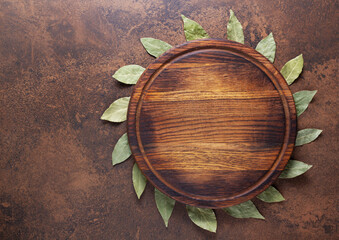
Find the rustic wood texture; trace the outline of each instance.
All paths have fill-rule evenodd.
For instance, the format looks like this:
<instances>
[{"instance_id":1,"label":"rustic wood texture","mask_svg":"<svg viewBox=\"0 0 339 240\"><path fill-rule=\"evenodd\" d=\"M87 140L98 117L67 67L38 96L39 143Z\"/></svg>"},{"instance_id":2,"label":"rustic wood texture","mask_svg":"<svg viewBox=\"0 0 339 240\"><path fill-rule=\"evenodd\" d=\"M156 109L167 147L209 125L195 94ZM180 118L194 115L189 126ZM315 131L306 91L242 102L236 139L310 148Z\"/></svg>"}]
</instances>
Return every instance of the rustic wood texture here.
<instances>
[{"instance_id":1,"label":"rustic wood texture","mask_svg":"<svg viewBox=\"0 0 339 240\"><path fill-rule=\"evenodd\" d=\"M0 207L0 239L122 239L147 240L151 239L178 240L194 239L198 240L215 239L282 239L286 240L315 239L338 239L338 126L339 113L338 109L337 44L337 3L330 0L290 0L282 1L260 0L229 1L183 0L60 0L56 1L28 0L0 0ZM302 90L319 90L308 109L298 119L298 129L317 128L325 130L315 142L295 149L292 154L293 158L314 165L305 175L289 180L278 179L274 185L287 200L276 204L266 204L257 199L253 200L267 221L248 219L234 219L221 210L216 210L218 226L216 235L196 227L190 220L183 204L176 204L167 229L155 205L153 188L150 183L139 201L136 197L132 184L131 173L134 162L133 158L112 168L111 155L115 143L126 130L126 123L110 124L99 120L102 113L117 98L131 95L134 87L126 86L112 79L112 75L119 67L129 64L138 64L146 67L155 59L146 53L140 42L140 37L154 37L175 45L185 42L180 13L202 24L211 37L226 39L226 29L228 14L231 7L243 25L246 45L253 47L272 31L278 45L275 65L279 69L289 60L302 53L306 62L301 77L290 87L293 93Z\"/></svg>"},{"instance_id":2,"label":"rustic wood texture","mask_svg":"<svg viewBox=\"0 0 339 240\"><path fill-rule=\"evenodd\" d=\"M201 207L218 208L231 206L251 199L272 184L284 168L293 150L296 132L296 113L292 95L286 82L277 69L264 57L254 50L241 44L225 40L200 40L183 44L170 50L149 65L137 83L131 98L128 113L128 133L131 150L140 168L152 184L171 197L181 202Z\"/></svg>"}]
</instances>

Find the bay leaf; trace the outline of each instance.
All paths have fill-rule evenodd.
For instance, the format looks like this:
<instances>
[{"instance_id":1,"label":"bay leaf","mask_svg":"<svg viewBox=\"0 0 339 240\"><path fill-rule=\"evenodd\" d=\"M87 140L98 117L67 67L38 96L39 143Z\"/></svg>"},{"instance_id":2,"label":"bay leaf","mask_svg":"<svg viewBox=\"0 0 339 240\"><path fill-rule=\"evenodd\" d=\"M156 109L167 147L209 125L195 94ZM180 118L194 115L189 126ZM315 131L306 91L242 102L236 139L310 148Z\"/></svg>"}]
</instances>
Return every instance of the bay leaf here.
<instances>
[{"instance_id":1,"label":"bay leaf","mask_svg":"<svg viewBox=\"0 0 339 240\"><path fill-rule=\"evenodd\" d=\"M186 206L186 207L189 217L193 223L194 223L201 228L211 232L216 232L217 226L217 222L215 214L213 210L212 209L200 208L195 207L187 205Z\"/></svg>"},{"instance_id":2,"label":"bay leaf","mask_svg":"<svg viewBox=\"0 0 339 240\"><path fill-rule=\"evenodd\" d=\"M307 164L300 161L294 160L289 160L285 168L279 177L280 178L284 179L293 178L301 175L308 171L312 166L312 165Z\"/></svg>"},{"instance_id":3,"label":"bay leaf","mask_svg":"<svg viewBox=\"0 0 339 240\"><path fill-rule=\"evenodd\" d=\"M303 146L301 145L307 144L313 141L318 138L319 135L321 134L322 130L318 129L310 129L312 128L308 129L299 130L297 134L296 139L295 146Z\"/></svg>"},{"instance_id":4,"label":"bay leaf","mask_svg":"<svg viewBox=\"0 0 339 240\"><path fill-rule=\"evenodd\" d=\"M141 42L148 53L156 58L163 54L164 52L172 48L173 47L169 44L161 40L152 38L140 38Z\"/></svg>"},{"instance_id":5,"label":"bay leaf","mask_svg":"<svg viewBox=\"0 0 339 240\"><path fill-rule=\"evenodd\" d=\"M231 9L230 11L230 16L229 21L227 25L227 39L230 40L238 42L244 44L244 38L243 29L241 24L236 17L233 11Z\"/></svg>"},{"instance_id":6,"label":"bay leaf","mask_svg":"<svg viewBox=\"0 0 339 240\"><path fill-rule=\"evenodd\" d=\"M231 216L237 218L251 218L264 219L264 218L257 209L253 202L251 200L244 202L237 205L225 208L222 209Z\"/></svg>"},{"instance_id":7,"label":"bay leaf","mask_svg":"<svg viewBox=\"0 0 339 240\"><path fill-rule=\"evenodd\" d=\"M292 59L285 64L281 70L281 73L285 79L289 86L290 85L299 77L299 76L302 71L304 62L302 54L301 54L296 57Z\"/></svg>"},{"instance_id":8,"label":"bay leaf","mask_svg":"<svg viewBox=\"0 0 339 240\"><path fill-rule=\"evenodd\" d=\"M276 44L273 35L273 33L270 33L269 35L260 41L256 47L256 50L266 57L267 59L273 63L275 58L276 50Z\"/></svg>"},{"instance_id":9,"label":"bay leaf","mask_svg":"<svg viewBox=\"0 0 339 240\"><path fill-rule=\"evenodd\" d=\"M161 192L157 189L155 187L155 199L158 211L162 217L166 227L168 227L168 222L171 215L173 211L175 203L175 200L169 197Z\"/></svg>"},{"instance_id":10,"label":"bay leaf","mask_svg":"<svg viewBox=\"0 0 339 240\"><path fill-rule=\"evenodd\" d=\"M127 65L120 68L116 71L112 77L116 79L118 81L127 84L136 84L138 80L144 71L146 69L141 66L137 65Z\"/></svg>"},{"instance_id":11,"label":"bay leaf","mask_svg":"<svg viewBox=\"0 0 339 240\"><path fill-rule=\"evenodd\" d=\"M101 117L101 120L106 120L112 122L122 122L126 120L127 118L127 114L128 106L130 99L130 97L124 97L118 99L111 104L108 109L107 108Z\"/></svg>"},{"instance_id":12,"label":"bay leaf","mask_svg":"<svg viewBox=\"0 0 339 240\"><path fill-rule=\"evenodd\" d=\"M187 42L188 41L199 39L203 39L210 38L206 31L203 29L201 25L194 21L190 19L183 15L181 15L184 25L184 31Z\"/></svg>"},{"instance_id":13,"label":"bay leaf","mask_svg":"<svg viewBox=\"0 0 339 240\"><path fill-rule=\"evenodd\" d=\"M141 196L145 189L147 181L145 176L142 173L137 164L138 163L135 163L132 170L132 178L134 189L139 200Z\"/></svg>"},{"instance_id":14,"label":"bay leaf","mask_svg":"<svg viewBox=\"0 0 339 240\"><path fill-rule=\"evenodd\" d=\"M131 154L130 146L129 146L127 133L126 133L122 135L117 142L112 153L112 161L113 165L115 165L125 161L126 160L130 157L132 153Z\"/></svg>"},{"instance_id":15,"label":"bay leaf","mask_svg":"<svg viewBox=\"0 0 339 240\"><path fill-rule=\"evenodd\" d=\"M297 115L298 117L307 109L309 104L312 100L314 96L317 92L317 90L313 91L303 90L305 91L300 91L293 94L293 96L295 103Z\"/></svg>"},{"instance_id":16,"label":"bay leaf","mask_svg":"<svg viewBox=\"0 0 339 240\"><path fill-rule=\"evenodd\" d=\"M270 203L274 203L284 201L285 199L282 195L277 189L272 186L271 186L261 193L262 194L257 195L257 198L265 202Z\"/></svg>"}]
</instances>

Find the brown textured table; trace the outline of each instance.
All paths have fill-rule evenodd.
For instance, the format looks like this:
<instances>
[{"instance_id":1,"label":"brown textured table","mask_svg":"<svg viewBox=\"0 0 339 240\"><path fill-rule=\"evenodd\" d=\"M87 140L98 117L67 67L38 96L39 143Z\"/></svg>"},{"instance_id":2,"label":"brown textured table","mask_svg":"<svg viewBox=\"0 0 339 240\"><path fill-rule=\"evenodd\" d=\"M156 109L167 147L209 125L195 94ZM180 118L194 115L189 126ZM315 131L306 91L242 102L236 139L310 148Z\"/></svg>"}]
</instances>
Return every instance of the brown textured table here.
<instances>
[{"instance_id":1,"label":"brown textured table","mask_svg":"<svg viewBox=\"0 0 339 240\"><path fill-rule=\"evenodd\" d=\"M125 1L69 1L7 1L1 0L0 5L0 157L0 239L336 239L338 235L338 187L337 183L338 123L337 43L337 22L335 1L215 1ZM139 41L139 37L155 37L175 45L184 42L181 24L180 12L199 22L212 37L225 38L226 33L227 13L231 7L244 27L246 45L255 46L259 40L272 31L277 43L276 67L280 68L287 61L300 53L304 54L305 66L301 78L291 86L292 93L303 89L319 91L310 107L298 120L299 129L311 127L325 130L317 141L296 149L293 154L294 158L315 166L305 175L292 180L278 180L275 185L283 194L287 201L275 204L269 204L254 200L267 221L248 219L233 219L221 210L216 211L218 222L217 234L210 233L196 227L188 218L183 205L177 204L166 230L155 206L152 187L148 186L140 201L136 199L131 182L132 159L113 168L111 164L111 152L114 144L126 128L125 123L115 125L98 120L102 113L114 99L132 94L132 87L123 86L110 77L118 67L128 64L139 64L146 67L153 59L144 50Z\"/></svg>"}]
</instances>

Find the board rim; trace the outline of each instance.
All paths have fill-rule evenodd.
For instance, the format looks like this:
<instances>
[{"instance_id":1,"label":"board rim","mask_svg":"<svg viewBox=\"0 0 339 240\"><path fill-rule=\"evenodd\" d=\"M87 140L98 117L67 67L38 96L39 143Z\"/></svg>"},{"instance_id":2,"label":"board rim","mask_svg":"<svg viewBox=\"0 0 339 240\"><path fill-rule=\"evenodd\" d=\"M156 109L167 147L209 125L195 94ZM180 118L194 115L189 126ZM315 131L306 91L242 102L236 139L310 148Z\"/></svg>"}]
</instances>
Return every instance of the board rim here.
<instances>
[{"instance_id":1,"label":"board rim","mask_svg":"<svg viewBox=\"0 0 339 240\"><path fill-rule=\"evenodd\" d=\"M296 134L296 111L292 94L284 78L271 62L255 50L242 44L227 40L221 39L204 39L191 41L177 46L167 51L148 66L139 79L133 91L128 108L127 123L128 121L127 129L129 144L133 155L140 169L152 185L168 196L180 202L198 207L217 208L232 206L251 199L269 187L278 177L286 165L293 151ZM156 74L175 58L193 51L212 48L227 50L248 60L262 70L268 77L279 93L284 109L286 124L283 145L273 165L262 178L250 187L235 196L222 199L214 199L211 197L191 196L193 195L175 189L167 184L154 172L145 159L142 144L138 138L138 110L143 93L151 83L150 80L154 79Z\"/></svg>"}]
</instances>

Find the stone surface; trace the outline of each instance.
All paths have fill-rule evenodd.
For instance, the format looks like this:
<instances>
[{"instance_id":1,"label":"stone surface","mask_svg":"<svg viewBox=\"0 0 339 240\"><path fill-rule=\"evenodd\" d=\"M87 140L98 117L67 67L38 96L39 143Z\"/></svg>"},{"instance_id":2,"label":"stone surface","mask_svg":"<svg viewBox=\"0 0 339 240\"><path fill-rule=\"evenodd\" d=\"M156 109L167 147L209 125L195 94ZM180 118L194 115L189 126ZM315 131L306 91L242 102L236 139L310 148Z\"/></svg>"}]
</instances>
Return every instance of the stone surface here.
<instances>
[{"instance_id":1,"label":"stone surface","mask_svg":"<svg viewBox=\"0 0 339 240\"><path fill-rule=\"evenodd\" d=\"M193 0L187 1L149 0L37 1L1 0L0 5L0 168L0 239L338 239L338 186L337 182L338 122L337 44L337 4L333 1L267 1L213 1ZM198 228L189 219L183 205L177 203L166 230L155 205L152 186L148 185L141 200L137 200L132 186L131 173L133 163L132 159L113 168L111 162L111 152L116 141L126 130L126 125L106 123L99 119L104 110L117 98L130 95L133 87L125 86L112 79L111 75L120 67L127 64L139 64L146 67L152 60L139 42L139 37L152 37L164 40L173 45L184 42L180 13L199 22L212 37L225 38L228 12L231 7L245 29L245 44L253 47L272 30L277 43L276 67L281 68L286 61L300 54L304 53L305 65L301 78L291 86L292 92L317 89L318 93L308 109L299 119L299 128L319 128L324 130L318 141L295 149L293 156L314 166L308 173L295 179L277 181L276 186L287 200L277 204L269 204L254 200L267 221L248 219L233 219L220 210L216 211L218 222L217 234L213 234Z\"/></svg>"}]
</instances>

